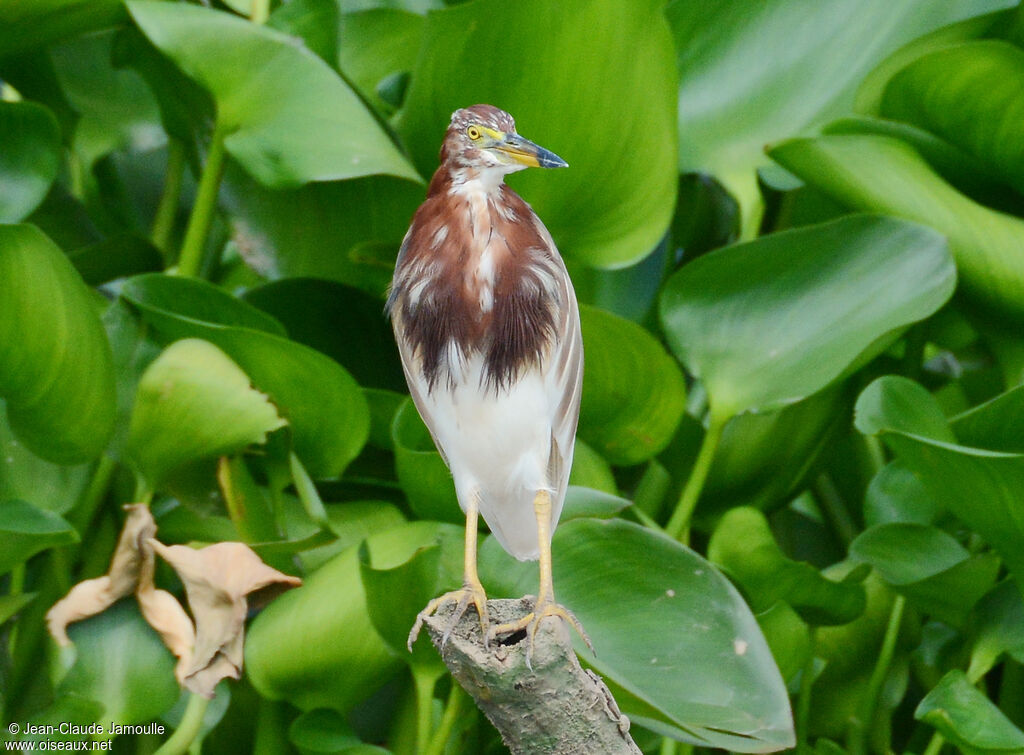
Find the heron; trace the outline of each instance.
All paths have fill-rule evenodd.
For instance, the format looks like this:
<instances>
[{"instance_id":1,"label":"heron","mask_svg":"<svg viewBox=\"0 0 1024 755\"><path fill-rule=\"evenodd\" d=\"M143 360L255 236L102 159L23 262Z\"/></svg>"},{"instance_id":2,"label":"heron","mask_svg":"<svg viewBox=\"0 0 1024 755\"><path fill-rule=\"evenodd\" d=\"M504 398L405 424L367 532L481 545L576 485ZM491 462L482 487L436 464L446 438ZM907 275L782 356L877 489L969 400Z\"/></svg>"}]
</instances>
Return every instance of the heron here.
<instances>
[{"instance_id":1,"label":"heron","mask_svg":"<svg viewBox=\"0 0 1024 755\"><path fill-rule=\"evenodd\" d=\"M569 164L552 152L519 135L512 115L492 105L476 105L455 111L444 136L438 168L401 244L387 304L410 394L454 480L458 501L466 517L463 586L431 601L418 615L409 637L410 649L425 619L446 603L456 603L442 646L470 604L476 608L486 645L498 637L526 631L528 665L537 630L544 617L562 617L591 645L575 615L555 601L550 543L565 500L577 427L583 375L583 352L578 305L570 276L549 231L531 207L503 181L506 175L529 167L560 168ZM518 560L539 560L539 588L533 610L518 621L489 626L486 594L478 575L476 556L478 515L507 552Z\"/></svg>"}]
</instances>

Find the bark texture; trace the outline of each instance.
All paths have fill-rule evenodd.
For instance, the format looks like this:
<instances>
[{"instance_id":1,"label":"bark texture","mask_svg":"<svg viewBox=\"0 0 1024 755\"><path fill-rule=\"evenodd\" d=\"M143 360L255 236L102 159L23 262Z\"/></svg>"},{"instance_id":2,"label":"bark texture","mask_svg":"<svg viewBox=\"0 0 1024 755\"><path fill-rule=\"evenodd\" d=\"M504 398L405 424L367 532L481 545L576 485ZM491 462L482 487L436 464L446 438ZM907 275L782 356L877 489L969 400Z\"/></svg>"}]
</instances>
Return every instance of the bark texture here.
<instances>
[{"instance_id":1,"label":"bark texture","mask_svg":"<svg viewBox=\"0 0 1024 755\"><path fill-rule=\"evenodd\" d=\"M454 606L448 605L426 620L426 626L448 669L497 729L513 755L641 755L629 734L629 720L619 710L610 692L598 675L581 667L572 648L567 625L558 618L546 618L538 628L532 658L532 671L526 664L527 639L524 634L510 636L486 649L476 611L468 610L452 630L445 647L441 647L442 638L449 627ZM514 621L529 613L533 605L533 597L518 600L492 600L487 603L491 622L497 624Z\"/></svg>"}]
</instances>

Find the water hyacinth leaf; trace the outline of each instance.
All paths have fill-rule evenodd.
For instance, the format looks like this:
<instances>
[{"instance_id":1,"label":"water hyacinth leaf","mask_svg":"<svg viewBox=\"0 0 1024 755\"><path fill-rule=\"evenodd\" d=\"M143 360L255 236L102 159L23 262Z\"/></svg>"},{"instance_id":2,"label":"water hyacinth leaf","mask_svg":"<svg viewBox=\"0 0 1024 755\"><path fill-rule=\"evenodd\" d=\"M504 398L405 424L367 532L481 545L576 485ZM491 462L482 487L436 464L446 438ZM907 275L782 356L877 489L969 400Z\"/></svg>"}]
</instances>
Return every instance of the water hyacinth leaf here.
<instances>
[{"instance_id":1,"label":"water hyacinth leaf","mask_svg":"<svg viewBox=\"0 0 1024 755\"><path fill-rule=\"evenodd\" d=\"M94 306L93 296L59 248L36 227L29 225L0 226L0 309L9 316L0 319L0 395L6 400L8 421L16 436L34 453L47 460L67 465L94 458L105 448L113 429L116 402L111 350Z\"/></svg>"},{"instance_id":2,"label":"water hyacinth leaf","mask_svg":"<svg viewBox=\"0 0 1024 755\"><path fill-rule=\"evenodd\" d=\"M560 522L565 522L572 519L587 518L610 519L632 504L629 500L607 492L590 488L573 485L569 485L560 518Z\"/></svg>"},{"instance_id":3,"label":"water hyacinth leaf","mask_svg":"<svg viewBox=\"0 0 1024 755\"><path fill-rule=\"evenodd\" d=\"M707 747L721 747L740 752L762 752L792 747L795 743L788 699L782 678L754 617L732 584L698 554L666 537L619 519L604 521L580 518L557 528L553 544L553 569L558 598L582 621L597 651L595 659L576 637L576 651L616 689L625 691L617 700L631 720L655 731ZM512 563L492 537L480 547L481 578L487 588L515 598L536 589L536 565ZM679 685L681 672L693 683Z\"/></svg>"},{"instance_id":4,"label":"water hyacinth leaf","mask_svg":"<svg viewBox=\"0 0 1024 755\"><path fill-rule=\"evenodd\" d=\"M428 431L411 399L407 399L396 413L392 427L392 435L395 452L395 468L399 482L414 513L421 518L456 523L464 521L457 500L453 479L442 457L438 452Z\"/></svg>"},{"instance_id":5,"label":"water hyacinth leaf","mask_svg":"<svg viewBox=\"0 0 1024 755\"><path fill-rule=\"evenodd\" d=\"M15 566L25 561L33 555L47 549L76 542L80 539L78 534L70 524L57 514L38 508L20 500L7 500L0 502L0 539L4 544L0 557L0 575L5 574Z\"/></svg>"},{"instance_id":6,"label":"water hyacinth leaf","mask_svg":"<svg viewBox=\"0 0 1024 755\"><path fill-rule=\"evenodd\" d=\"M955 270L943 237L923 226L880 216L849 216L829 223L768 235L758 240L709 253L685 266L669 280L660 302L661 319L670 347L691 372L702 380L708 391L711 411L723 420L745 411L774 409L818 392L853 365L863 363L887 345L886 336L935 312L951 296L955 283Z\"/></svg>"},{"instance_id":7,"label":"water hyacinth leaf","mask_svg":"<svg viewBox=\"0 0 1024 755\"><path fill-rule=\"evenodd\" d=\"M957 191L941 178L913 148L901 141L885 136L857 134L836 134L782 142L769 150L771 157L805 181L840 203L855 210L884 213L929 225L945 235L956 262L959 282L958 295L969 305L971 314L983 317L996 328L1006 328L1024 321L1024 261L1018 253L1024 240L1024 220L983 207Z\"/></svg>"},{"instance_id":8,"label":"water hyacinth leaf","mask_svg":"<svg viewBox=\"0 0 1024 755\"><path fill-rule=\"evenodd\" d=\"M269 314L285 326L291 338L330 356L344 366L362 386L405 391L405 383L392 331L382 313L384 304L380 298L355 288L333 281L309 278L287 278L248 290L243 297L246 302Z\"/></svg>"},{"instance_id":9,"label":"water hyacinth leaf","mask_svg":"<svg viewBox=\"0 0 1024 755\"><path fill-rule=\"evenodd\" d=\"M805 670L813 651L809 627L800 617L798 613L784 601L780 601L769 608L756 614L757 621L762 630L783 677L789 684L799 671Z\"/></svg>"},{"instance_id":10,"label":"water hyacinth leaf","mask_svg":"<svg viewBox=\"0 0 1024 755\"><path fill-rule=\"evenodd\" d=\"M572 467L570 471L569 484L586 487L612 494L617 494L618 490L612 469L608 462L595 450L577 436L575 442Z\"/></svg>"},{"instance_id":11,"label":"water hyacinth leaf","mask_svg":"<svg viewBox=\"0 0 1024 755\"><path fill-rule=\"evenodd\" d=\"M880 110L883 116L912 123L962 148L982 161L1019 192L1024 192L1024 106L1014 83L1024 77L1024 50L1001 40L979 40L948 47L922 56L894 75L885 90Z\"/></svg>"},{"instance_id":12,"label":"water hyacinth leaf","mask_svg":"<svg viewBox=\"0 0 1024 755\"><path fill-rule=\"evenodd\" d=\"M418 176L352 90L325 62L303 47L294 44L288 35L221 12L194 6L180 7L150 2L130 2L127 8L142 32L187 75L208 91L216 103L218 127L228 133L224 146L261 183L276 188L294 187L312 181L329 181L381 173L417 180Z\"/></svg>"},{"instance_id":13,"label":"water hyacinth leaf","mask_svg":"<svg viewBox=\"0 0 1024 755\"><path fill-rule=\"evenodd\" d=\"M513 114L521 134L557 153L572 166L564 171L533 171L511 177L509 183L533 206L566 256L591 266L619 267L644 258L663 236L670 223L677 185L675 125L677 101L672 41L660 1L646 0L627 4L609 0L552 4L541 0L527 0L511 5L501 0L483 0L428 14L424 27L423 40L397 127L421 174L430 175L436 167L440 142L454 110L476 103L492 103ZM509 75L509 71L541 72L545 75Z\"/></svg>"},{"instance_id":14,"label":"water hyacinth leaf","mask_svg":"<svg viewBox=\"0 0 1024 755\"><path fill-rule=\"evenodd\" d=\"M971 655L971 663L967 673L972 678L980 678L991 669L1004 653L1019 662L1024 663L1024 599L1018 585L1011 579L1004 581L978 602L975 611L975 620L972 634L974 639Z\"/></svg>"},{"instance_id":15,"label":"water hyacinth leaf","mask_svg":"<svg viewBox=\"0 0 1024 755\"><path fill-rule=\"evenodd\" d=\"M782 551L774 539L764 514L753 508L739 507L731 510L723 516L708 545L708 558L733 578L743 589L756 613L767 610L780 601L785 601L808 623L818 625L845 624L860 616L866 607L864 589L857 583L828 580L810 564L791 560Z\"/></svg>"},{"instance_id":16,"label":"water hyacinth leaf","mask_svg":"<svg viewBox=\"0 0 1024 755\"><path fill-rule=\"evenodd\" d=\"M879 471L871 481L865 494L864 509L865 524L869 527L887 523L902 522L926 525L933 523L939 514L938 506L918 476L901 461L895 460Z\"/></svg>"},{"instance_id":17,"label":"water hyacinth leaf","mask_svg":"<svg viewBox=\"0 0 1024 755\"><path fill-rule=\"evenodd\" d=\"M580 311L586 361L578 435L611 463L625 466L639 463L662 451L675 432L685 407L685 385L680 368L650 333L637 324L595 308L582 306Z\"/></svg>"},{"instance_id":18,"label":"water hyacinth leaf","mask_svg":"<svg viewBox=\"0 0 1024 755\"><path fill-rule=\"evenodd\" d=\"M414 66L424 24L423 15L396 8L383 7L364 11L341 14L338 26L338 53L337 62L340 69L365 98L377 111L387 115L394 111L394 104L381 98L380 85L390 76L408 74Z\"/></svg>"},{"instance_id":19,"label":"water hyacinth leaf","mask_svg":"<svg viewBox=\"0 0 1024 755\"><path fill-rule=\"evenodd\" d=\"M95 616L72 625L68 632L75 646L75 662L58 687L58 694L72 694L100 702L104 705L103 721L119 724L137 724L152 720L171 707L179 697L179 687L174 675L175 659L163 644L158 634L145 622L134 600L124 600Z\"/></svg>"},{"instance_id":20,"label":"water hyacinth leaf","mask_svg":"<svg viewBox=\"0 0 1024 755\"><path fill-rule=\"evenodd\" d=\"M250 446L264 443L268 433L286 424L268 398L251 386L249 377L222 351L208 342L197 339L185 339L171 344L147 369L139 382L126 450L127 456L153 487L162 483L171 472L189 462L236 453Z\"/></svg>"},{"instance_id":21,"label":"water hyacinth leaf","mask_svg":"<svg viewBox=\"0 0 1024 755\"><path fill-rule=\"evenodd\" d=\"M285 700L303 710L331 708L345 714L402 668L403 663L373 627L360 574L359 547L356 543L324 564L298 588L278 598L257 617L247 634L245 668L250 680L259 693L270 700ZM406 561L417 549L431 546L449 539L457 554L461 552L462 528L433 522L417 522L402 525L371 535L366 541L373 562L380 568L391 568Z\"/></svg>"},{"instance_id":22,"label":"water hyacinth leaf","mask_svg":"<svg viewBox=\"0 0 1024 755\"><path fill-rule=\"evenodd\" d=\"M1024 455L969 447L925 437L928 428L907 428L903 416L879 415L876 421L862 426L859 417L862 403L877 406L895 406L894 402L878 399L878 394L893 391L907 395L899 378L887 377L876 380L863 391L855 409L859 430L879 435L906 466L918 475L938 504L984 538L999 554L1017 582L1024 585L1024 525L1019 518L1019 491L1024 488ZM915 399L922 403L935 401L926 391L920 391ZM929 410L923 409L914 413L920 417Z\"/></svg>"},{"instance_id":23,"label":"water hyacinth leaf","mask_svg":"<svg viewBox=\"0 0 1024 755\"><path fill-rule=\"evenodd\" d=\"M426 195L422 185L389 176L371 176L344 181L308 184L296 189L275 191L265 188L229 164L225 175L223 201L233 218L234 233L242 242L246 263L263 276L273 280L283 277L314 277L331 279L363 290L382 298L392 277L396 255L413 213ZM332 249L332 254L324 254L324 249Z\"/></svg>"},{"instance_id":24,"label":"water hyacinth leaf","mask_svg":"<svg viewBox=\"0 0 1024 755\"><path fill-rule=\"evenodd\" d=\"M858 397L855 410L855 426L862 434L873 435L885 430L903 432L947 443L955 443L955 438L943 413L930 393L918 383L902 376L884 376L872 382Z\"/></svg>"},{"instance_id":25,"label":"water hyacinth leaf","mask_svg":"<svg viewBox=\"0 0 1024 755\"><path fill-rule=\"evenodd\" d=\"M78 249L68 255L70 260L88 285L96 286L122 277L158 271L163 268L163 259L161 253L148 239L133 233L122 233Z\"/></svg>"},{"instance_id":26,"label":"water hyacinth leaf","mask_svg":"<svg viewBox=\"0 0 1024 755\"><path fill-rule=\"evenodd\" d=\"M1003 712L969 681L964 672L955 669L947 673L919 704L915 712L915 718L933 726L950 742L968 751L1017 752L1024 750L1024 732L1017 728Z\"/></svg>"},{"instance_id":27,"label":"water hyacinth leaf","mask_svg":"<svg viewBox=\"0 0 1024 755\"><path fill-rule=\"evenodd\" d=\"M4 3L0 8L0 27L6 31L0 39L0 58L47 45L61 39L112 26L124 18L124 8L121 0L92 0L85 2L78 0L50 0L46 2L30 2Z\"/></svg>"},{"instance_id":28,"label":"water hyacinth leaf","mask_svg":"<svg viewBox=\"0 0 1024 755\"><path fill-rule=\"evenodd\" d=\"M299 715L289 726L289 739L302 753L346 753L353 747L359 746L361 742L346 719L335 711L327 709L315 709Z\"/></svg>"},{"instance_id":29,"label":"water hyacinth leaf","mask_svg":"<svg viewBox=\"0 0 1024 755\"><path fill-rule=\"evenodd\" d=\"M678 130L680 147L679 170L711 173L734 194L743 208L745 233L754 234L760 201L755 171L766 164L763 145L810 129L851 109L859 83L876 64L905 43L939 27L1013 4L1005 0L964 0L936 5L926 0L911 0L894 7L883 0L844 0L823 5L770 0L751 7L722 0L709 4L695 4L677 0L666 8L678 54L679 86ZM883 28L877 23L880 15L887 18ZM779 65L763 65L766 60L780 61Z\"/></svg>"},{"instance_id":30,"label":"water hyacinth leaf","mask_svg":"<svg viewBox=\"0 0 1024 755\"><path fill-rule=\"evenodd\" d=\"M934 527L913 523L887 523L868 528L855 539L850 547L850 555L871 564L896 591L905 595L918 610L955 627L963 627L973 606L995 583L1000 567L999 559L992 553L971 554L952 536Z\"/></svg>"},{"instance_id":31,"label":"water hyacinth leaf","mask_svg":"<svg viewBox=\"0 0 1024 755\"><path fill-rule=\"evenodd\" d=\"M27 449L13 434L4 416L0 416L0 456L6 463L3 473L0 477L0 501L22 499L39 508L63 515L71 510L90 481L94 471L92 464L70 466L54 464L42 459Z\"/></svg>"},{"instance_id":32,"label":"water hyacinth leaf","mask_svg":"<svg viewBox=\"0 0 1024 755\"><path fill-rule=\"evenodd\" d=\"M274 319L245 303L237 300L228 307L223 306L232 298L210 285L167 276L142 276L128 280L122 290L122 298L129 302L166 342L186 338L200 338L214 344L228 355L248 375L256 389L268 395L290 427L294 450L313 479L336 476L356 457L365 443L369 430L369 410L359 385L341 366L325 355L275 334L235 325L254 322L256 326L281 328ZM225 316L237 318L240 314L245 322L233 321L230 326L221 323Z\"/></svg>"},{"instance_id":33,"label":"water hyacinth leaf","mask_svg":"<svg viewBox=\"0 0 1024 755\"><path fill-rule=\"evenodd\" d=\"M35 599L37 593L23 593L21 594L0 596L0 627Z\"/></svg>"},{"instance_id":34,"label":"water hyacinth leaf","mask_svg":"<svg viewBox=\"0 0 1024 755\"><path fill-rule=\"evenodd\" d=\"M46 107L32 102L0 102L0 143L4 143L4 150L0 154L0 214L0 223L13 223L23 220L42 202L56 176L60 161L60 130L56 118Z\"/></svg>"},{"instance_id":35,"label":"water hyacinth leaf","mask_svg":"<svg viewBox=\"0 0 1024 755\"><path fill-rule=\"evenodd\" d=\"M1024 453L1024 434L1021 430L1024 426L1024 385L1019 385L953 418L950 424L959 441L966 445L1014 453Z\"/></svg>"}]
</instances>

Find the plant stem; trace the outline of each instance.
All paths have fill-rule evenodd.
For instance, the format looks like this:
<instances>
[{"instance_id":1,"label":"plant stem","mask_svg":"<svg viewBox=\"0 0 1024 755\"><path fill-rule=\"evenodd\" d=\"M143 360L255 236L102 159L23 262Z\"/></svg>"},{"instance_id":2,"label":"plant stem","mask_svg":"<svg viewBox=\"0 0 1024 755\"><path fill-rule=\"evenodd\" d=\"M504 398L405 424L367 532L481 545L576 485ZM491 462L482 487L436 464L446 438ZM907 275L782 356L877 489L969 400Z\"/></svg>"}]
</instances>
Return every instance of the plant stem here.
<instances>
[{"instance_id":1,"label":"plant stem","mask_svg":"<svg viewBox=\"0 0 1024 755\"><path fill-rule=\"evenodd\" d=\"M455 724L461 714L464 702L469 698L459 684L453 680L444 712L438 728L434 733L424 755L442 755Z\"/></svg>"},{"instance_id":2,"label":"plant stem","mask_svg":"<svg viewBox=\"0 0 1024 755\"><path fill-rule=\"evenodd\" d=\"M709 420L709 425L703 439L696 459L673 515L665 528L665 532L671 537L684 543L688 540L688 527L710 469L714 454L729 417L719 417L712 408Z\"/></svg>"},{"instance_id":3,"label":"plant stem","mask_svg":"<svg viewBox=\"0 0 1024 755\"><path fill-rule=\"evenodd\" d=\"M172 138L168 142L168 153L166 173L163 190L155 216L151 232L151 239L154 245L164 253L166 263L169 252L170 235L173 229L175 217L180 197L185 165L185 153L184 146L179 140Z\"/></svg>"},{"instance_id":4,"label":"plant stem","mask_svg":"<svg viewBox=\"0 0 1024 755\"><path fill-rule=\"evenodd\" d=\"M843 545L848 547L857 535L857 528L845 502L831 477L826 473L822 473L816 480L813 486L814 491L823 513Z\"/></svg>"},{"instance_id":5,"label":"plant stem","mask_svg":"<svg viewBox=\"0 0 1024 755\"><path fill-rule=\"evenodd\" d=\"M936 730L922 754L923 755L938 755L945 741L943 735Z\"/></svg>"},{"instance_id":6,"label":"plant stem","mask_svg":"<svg viewBox=\"0 0 1024 755\"><path fill-rule=\"evenodd\" d=\"M877 708L880 695L891 665L902 621L905 604L905 598L901 595L895 595L881 649L866 690L858 710L850 722L847 738L847 749L853 755L862 755L867 752L867 736Z\"/></svg>"},{"instance_id":7,"label":"plant stem","mask_svg":"<svg viewBox=\"0 0 1024 755\"><path fill-rule=\"evenodd\" d=\"M81 495L75 506L68 516L68 521L80 531L89 526L95 516L97 509L106 497L111 485L116 467L116 462L104 454L99 460L88 485Z\"/></svg>"},{"instance_id":8,"label":"plant stem","mask_svg":"<svg viewBox=\"0 0 1024 755\"><path fill-rule=\"evenodd\" d=\"M201 695L192 692L190 695L182 721L168 740L157 750L156 755L181 755L188 751L193 742L199 734L209 700Z\"/></svg>"},{"instance_id":9,"label":"plant stem","mask_svg":"<svg viewBox=\"0 0 1024 755\"><path fill-rule=\"evenodd\" d=\"M417 720L416 751L422 753L425 749L431 733L433 713L433 694L437 678L435 674L413 666L411 670L413 678L416 696L416 714ZM453 680L453 684L458 685Z\"/></svg>"},{"instance_id":10,"label":"plant stem","mask_svg":"<svg viewBox=\"0 0 1024 755\"><path fill-rule=\"evenodd\" d=\"M798 746L799 750L810 750L809 743L809 726L811 699L811 691L814 680L814 650L816 642L816 636L815 627L809 627L811 653L802 671L795 720Z\"/></svg>"},{"instance_id":11,"label":"plant stem","mask_svg":"<svg viewBox=\"0 0 1024 755\"><path fill-rule=\"evenodd\" d=\"M200 180L195 201L186 231L178 264L178 274L187 277L199 277L206 266L205 250L208 233L217 204L218 193L223 172L226 153L224 142L227 132L218 124L214 130L206 160Z\"/></svg>"},{"instance_id":12,"label":"plant stem","mask_svg":"<svg viewBox=\"0 0 1024 755\"><path fill-rule=\"evenodd\" d=\"M269 16L269 0L251 0L250 13L250 20L256 24L261 24L265 23Z\"/></svg>"}]
</instances>

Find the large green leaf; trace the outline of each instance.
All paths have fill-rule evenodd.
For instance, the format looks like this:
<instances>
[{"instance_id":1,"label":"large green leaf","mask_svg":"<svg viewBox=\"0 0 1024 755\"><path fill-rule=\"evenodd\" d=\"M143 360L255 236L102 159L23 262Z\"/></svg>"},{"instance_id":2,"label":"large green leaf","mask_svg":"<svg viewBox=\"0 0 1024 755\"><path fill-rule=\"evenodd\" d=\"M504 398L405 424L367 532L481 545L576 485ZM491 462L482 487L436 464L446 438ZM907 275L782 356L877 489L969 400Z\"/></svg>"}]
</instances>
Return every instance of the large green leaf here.
<instances>
[{"instance_id":1,"label":"large green leaf","mask_svg":"<svg viewBox=\"0 0 1024 755\"><path fill-rule=\"evenodd\" d=\"M929 692L916 709L914 717L932 725L950 741L969 752L987 752L1018 753L1024 751L1024 732L1017 728L1003 712L980 691L973 686L961 670L953 670L946 674L937 686Z\"/></svg>"},{"instance_id":2,"label":"large green leaf","mask_svg":"<svg viewBox=\"0 0 1024 755\"><path fill-rule=\"evenodd\" d=\"M1020 385L951 419L951 425L958 438L963 444L1016 453L1024 453L1024 385Z\"/></svg>"},{"instance_id":3,"label":"large green leaf","mask_svg":"<svg viewBox=\"0 0 1024 755\"><path fill-rule=\"evenodd\" d=\"M394 446L396 474L411 508L416 515L422 518L457 523L465 520L459 508L453 479L442 457L438 452L428 431L411 399L406 399L395 414L392 426L392 438Z\"/></svg>"},{"instance_id":4,"label":"large green leaf","mask_svg":"<svg viewBox=\"0 0 1024 755\"><path fill-rule=\"evenodd\" d=\"M105 447L113 429L115 406L114 376L111 352L90 292L61 251L40 231L32 225L0 226L0 354L0 393L6 400L9 423L17 436L35 453L48 460L60 463L75 463L97 456Z\"/></svg>"},{"instance_id":5,"label":"large green leaf","mask_svg":"<svg viewBox=\"0 0 1024 755\"><path fill-rule=\"evenodd\" d=\"M393 111L396 103L384 100L389 79L407 78L415 63L425 19L419 14L395 8L379 8L360 12L345 13L339 18L338 33L338 62L340 69L361 93L378 111L388 114Z\"/></svg>"},{"instance_id":6,"label":"large green leaf","mask_svg":"<svg viewBox=\"0 0 1024 755\"><path fill-rule=\"evenodd\" d=\"M0 57L44 46L60 39L111 26L120 21L124 15L122 0L14 0L0 4L0 27L5 31L0 37Z\"/></svg>"},{"instance_id":7,"label":"large green leaf","mask_svg":"<svg viewBox=\"0 0 1024 755\"><path fill-rule=\"evenodd\" d=\"M0 156L0 222L11 223L20 221L35 209L44 198L57 174L60 158L60 130L55 117L46 107L30 102L0 102L0 141L4 146Z\"/></svg>"},{"instance_id":8,"label":"large green leaf","mask_svg":"<svg viewBox=\"0 0 1024 755\"><path fill-rule=\"evenodd\" d=\"M755 234L761 201L754 171L768 164L762 151L765 144L804 132L850 110L860 81L878 62L906 42L943 25L1014 4L1008 0L959 0L937 3L926 0L905 0L895 6L886 0L834 0L825 4L808 0L770 0L753 4L726 0L704 3L674 0L667 10L676 44L680 77L678 120L680 170L710 172L730 189L742 204L746 234Z\"/></svg>"},{"instance_id":9,"label":"large green leaf","mask_svg":"<svg viewBox=\"0 0 1024 755\"><path fill-rule=\"evenodd\" d=\"M971 656L971 666L968 671L970 678L979 678L991 669L1004 653L1018 662L1024 663L1024 598L1021 591L1012 580L1006 580L984 597L977 605L972 635L974 640Z\"/></svg>"},{"instance_id":10,"label":"large green leaf","mask_svg":"<svg viewBox=\"0 0 1024 755\"><path fill-rule=\"evenodd\" d=\"M293 44L289 36L221 12L200 7L141 1L127 3L132 17L148 38L189 76L205 88L216 101L218 127L226 131L225 148L258 180L271 187L294 187L310 181L327 181L381 173L417 180L417 175L356 95L326 63L305 48Z\"/></svg>"},{"instance_id":11,"label":"large green leaf","mask_svg":"<svg viewBox=\"0 0 1024 755\"><path fill-rule=\"evenodd\" d=\"M200 338L214 344L227 354L249 377L256 388L269 396L291 427L294 450L313 477L330 477L338 474L355 458L369 434L369 409L358 384L339 364L321 353L271 332L255 330L254 326L275 330L281 326L267 315L244 303L233 299L212 285L192 280L159 275L134 277L125 283L121 294L167 342L187 338Z\"/></svg>"},{"instance_id":12,"label":"large green leaf","mask_svg":"<svg viewBox=\"0 0 1024 755\"><path fill-rule=\"evenodd\" d=\"M650 333L637 324L595 308L583 306L580 313L585 355L584 383L580 413L579 435L613 464L632 465L645 460L664 449L675 432L685 407L685 384L678 365Z\"/></svg>"},{"instance_id":13,"label":"large green leaf","mask_svg":"<svg viewBox=\"0 0 1024 755\"><path fill-rule=\"evenodd\" d=\"M253 623L246 640L246 671L255 688L268 699L284 699L305 711L324 706L345 713L379 687L402 666L372 624L361 577L359 546L354 544L319 568L302 586L276 599ZM366 541L370 559L377 569L391 569L407 561L416 550L442 542L442 549L460 552L461 528L432 522L404 524L370 536Z\"/></svg>"},{"instance_id":14,"label":"large green leaf","mask_svg":"<svg viewBox=\"0 0 1024 755\"><path fill-rule=\"evenodd\" d=\"M36 553L46 549L79 541L78 534L69 523L55 513L37 508L21 500L0 501L0 538L4 545L0 555L0 576L6 573L14 566L23 562Z\"/></svg>"},{"instance_id":15,"label":"large green leaf","mask_svg":"<svg viewBox=\"0 0 1024 755\"><path fill-rule=\"evenodd\" d=\"M577 652L605 677L615 691L619 706L638 724L696 744L742 752L766 752L795 745L789 704L782 678L753 615L729 581L696 553L664 536L618 519L606 521L579 519L558 528L553 541L555 591L558 599L576 614L592 640L598 655L593 658L578 639ZM532 564L512 564L492 537L480 549L481 573L485 586L514 597L536 590L536 567Z\"/></svg>"},{"instance_id":16,"label":"large green leaf","mask_svg":"<svg viewBox=\"0 0 1024 755\"><path fill-rule=\"evenodd\" d=\"M930 225L946 236L957 263L960 295L971 304L976 314L987 315L992 324L1006 328L1024 322L1024 260L1018 252L1024 243L1024 220L991 210L972 201L942 180L913 148L898 140L878 135L834 134L811 139L797 139L784 142L768 151L771 156L789 170L842 204L858 210L883 212Z\"/></svg>"},{"instance_id":17,"label":"large green leaf","mask_svg":"<svg viewBox=\"0 0 1024 755\"><path fill-rule=\"evenodd\" d=\"M214 345L200 339L183 339L172 344L147 368L139 383L126 450L128 456L155 488L170 472L190 462L238 452L253 444L265 443L267 433L286 425L266 396L251 388L249 377L227 356Z\"/></svg>"},{"instance_id":18,"label":"large green leaf","mask_svg":"<svg viewBox=\"0 0 1024 755\"><path fill-rule=\"evenodd\" d=\"M780 601L785 601L807 622L818 625L846 624L860 616L865 610L865 590L855 582L835 581L825 578L810 564L789 559L777 544L764 514L753 508L739 507L731 510L722 517L708 545L708 558L738 582L756 612L765 611Z\"/></svg>"},{"instance_id":19,"label":"large green leaf","mask_svg":"<svg viewBox=\"0 0 1024 755\"><path fill-rule=\"evenodd\" d=\"M1024 103L1015 84L1024 76L1024 50L996 39L965 43L933 52L916 60L894 76L885 90L881 111L885 117L906 121L922 127L979 158L1019 192L1024 192Z\"/></svg>"},{"instance_id":20,"label":"large green leaf","mask_svg":"<svg viewBox=\"0 0 1024 755\"><path fill-rule=\"evenodd\" d=\"M949 298L955 283L955 271L944 241L936 232L918 225L878 216L852 216L824 224L780 233L710 253L687 265L669 280L660 303L661 318L670 347L708 389L711 412L724 419L745 411L772 409L816 393L856 363L862 363L886 346L888 335L935 312Z\"/></svg>"},{"instance_id":21,"label":"large green leaf","mask_svg":"<svg viewBox=\"0 0 1024 755\"><path fill-rule=\"evenodd\" d=\"M1024 455L969 447L927 437L928 428L907 427L904 415L897 411L887 414L871 413L871 421L860 421L860 407L899 406L897 402L885 401L884 394L899 393L904 401L909 394L905 387L906 379L891 377L878 378L866 388L857 401L857 426L862 432L880 435L907 467L917 473L929 492L941 506L961 520L981 536L999 553L1010 572L1024 591L1024 523L1020 516L1020 492L1024 487ZM925 390L916 394L916 401L922 404L935 401ZM928 412L922 408L914 414L921 417Z\"/></svg>"},{"instance_id":22,"label":"large green leaf","mask_svg":"<svg viewBox=\"0 0 1024 755\"><path fill-rule=\"evenodd\" d=\"M103 719L109 731L109 723L128 725L150 721L169 709L179 697L179 687L174 675L174 658L161 641L159 636L141 615L134 600L123 600L98 615L70 625L68 633L75 646L75 662L58 687L58 695L74 695L99 702L104 706Z\"/></svg>"},{"instance_id":23,"label":"large green leaf","mask_svg":"<svg viewBox=\"0 0 1024 755\"><path fill-rule=\"evenodd\" d=\"M483 0L428 14L404 110L399 113L398 128L420 172L427 175L435 170L440 143L453 111L477 103L491 103L512 113L522 134L561 155L571 166L562 172L532 171L510 178L510 183L534 207L566 254L593 266L617 267L639 259L651 250L669 227L676 189L675 82L672 42L659 1L573 0L567 2Z\"/></svg>"}]
</instances>

